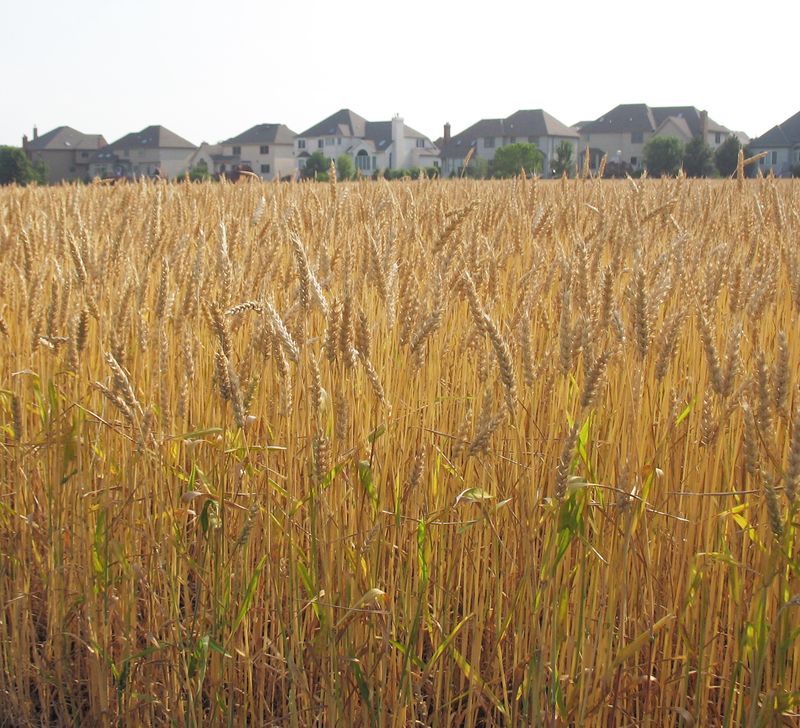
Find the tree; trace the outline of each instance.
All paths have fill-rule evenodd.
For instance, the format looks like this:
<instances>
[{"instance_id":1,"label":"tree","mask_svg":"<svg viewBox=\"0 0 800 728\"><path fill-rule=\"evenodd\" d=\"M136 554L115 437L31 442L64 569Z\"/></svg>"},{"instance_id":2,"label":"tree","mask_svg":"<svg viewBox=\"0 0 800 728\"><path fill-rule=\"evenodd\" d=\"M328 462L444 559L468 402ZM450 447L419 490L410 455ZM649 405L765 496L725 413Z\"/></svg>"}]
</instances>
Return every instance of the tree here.
<instances>
[{"instance_id":1,"label":"tree","mask_svg":"<svg viewBox=\"0 0 800 728\"><path fill-rule=\"evenodd\" d=\"M683 158L683 145L678 138L670 136L657 136L651 138L646 142L643 152L645 166L649 175L653 177L670 176L676 175L680 169Z\"/></svg>"},{"instance_id":2,"label":"tree","mask_svg":"<svg viewBox=\"0 0 800 728\"><path fill-rule=\"evenodd\" d=\"M719 174L724 177L732 176L735 172L738 164L738 158L739 152L742 147L741 143L736 135L730 134L726 139L714 152L714 161Z\"/></svg>"},{"instance_id":3,"label":"tree","mask_svg":"<svg viewBox=\"0 0 800 728\"><path fill-rule=\"evenodd\" d=\"M13 184L26 185L33 182L45 183L46 178L46 171L42 162L32 166L21 147L0 146L0 185Z\"/></svg>"},{"instance_id":4,"label":"tree","mask_svg":"<svg viewBox=\"0 0 800 728\"><path fill-rule=\"evenodd\" d=\"M523 143L516 143L501 147L495 154L492 168L493 176L503 178L518 176L522 169L529 174L541 171L544 156L535 144Z\"/></svg>"},{"instance_id":5,"label":"tree","mask_svg":"<svg viewBox=\"0 0 800 728\"><path fill-rule=\"evenodd\" d=\"M342 154L337 158L336 163L337 176L338 180L342 181L354 179L356 175L355 167L351 156L347 154Z\"/></svg>"},{"instance_id":6,"label":"tree","mask_svg":"<svg viewBox=\"0 0 800 728\"><path fill-rule=\"evenodd\" d=\"M484 179L489 177L489 163L485 158L473 156L466 168L463 174L467 177L475 179Z\"/></svg>"},{"instance_id":7,"label":"tree","mask_svg":"<svg viewBox=\"0 0 800 728\"><path fill-rule=\"evenodd\" d=\"M315 151L306 159L306 163L301 172L301 176L305 179L317 179L323 181L328 179L328 172L332 160L328 158L320 151Z\"/></svg>"},{"instance_id":8,"label":"tree","mask_svg":"<svg viewBox=\"0 0 800 728\"><path fill-rule=\"evenodd\" d=\"M562 140L556 147L556 157L552 165L554 176L561 177L565 172L568 176L574 164L573 157L573 145L566 140Z\"/></svg>"},{"instance_id":9,"label":"tree","mask_svg":"<svg viewBox=\"0 0 800 728\"><path fill-rule=\"evenodd\" d=\"M684 150L683 165L684 171L688 177L708 177L713 175L715 171L715 166L713 160L713 151L699 135L686 145Z\"/></svg>"}]
</instances>

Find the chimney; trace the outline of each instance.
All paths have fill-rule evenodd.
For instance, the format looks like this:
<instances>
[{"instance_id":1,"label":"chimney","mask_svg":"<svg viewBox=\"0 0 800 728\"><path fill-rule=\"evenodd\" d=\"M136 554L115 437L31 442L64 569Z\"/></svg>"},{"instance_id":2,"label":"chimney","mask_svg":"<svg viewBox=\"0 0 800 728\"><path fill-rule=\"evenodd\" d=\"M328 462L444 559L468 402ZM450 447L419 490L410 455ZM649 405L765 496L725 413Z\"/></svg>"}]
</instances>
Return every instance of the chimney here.
<instances>
[{"instance_id":1,"label":"chimney","mask_svg":"<svg viewBox=\"0 0 800 728\"><path fill-rule=\"evenodd\" d=\"M22 140L22 145L23 149L27 148L28 142L28 137L27 135L23 135Z\"/></svg>"},{"instance_id":2,"label":"chimney","mask_svg":"<svg viewBox=\"0 0 800 728\"><path fill-rule=\"evenodd\" d=\"M451 137L451 126L449 122L444 123L444 130L443 139L445 145L449 144Z\"/></svg>"},{"instance_id":3,"label":"chimney","mask_svg":"<svg viewBox=\"0 0 800 728\"><path fill-rule=\"evenodd\" d=\"M708 114L706 110L702 110L700 113L701 137L704 142L708 142L707 135L708 137Z\"/></svg>"},{"instance_id":4,"label":"chimney","mask_svg":"<svg viewBox=\"0 0 800 728\"><path fill-rule=\"evenodd\" d=\"M391 128L393 148L391 167L395 169L400 169L405 168L406 159L404 121L397 113L393 118L391 124Z\"/></svg>"},{"instance_id":5,"label":"chimney","mask_svg":"<svg viewBox=\"0 0 800 728\"><path fill-rule=\"evenodd\" d=\"M38 139L38 129L36 125L34 125L33 128L33 138L34 140Z\"/></svg>"}]
</instances>

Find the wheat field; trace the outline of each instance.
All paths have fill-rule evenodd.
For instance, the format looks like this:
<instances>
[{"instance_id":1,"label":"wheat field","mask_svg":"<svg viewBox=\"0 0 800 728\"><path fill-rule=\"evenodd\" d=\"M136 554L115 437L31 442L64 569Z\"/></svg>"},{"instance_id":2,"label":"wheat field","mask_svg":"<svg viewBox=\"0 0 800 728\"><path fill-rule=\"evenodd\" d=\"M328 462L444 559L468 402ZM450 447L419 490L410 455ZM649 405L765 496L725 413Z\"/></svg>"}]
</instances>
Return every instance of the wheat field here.
<instances>
[{"instance_id":1,"label":"wheat field","mask_svg":"<svg viewBox=\"0 0 800 728\"><path fill-rule=\"evenodd\" d=\"M428 181L334 184L160 183L0 189L0 726L782 726L800 721L800 389L800 183L773 179L703 180Z\"/></svg>"}]
</instances>

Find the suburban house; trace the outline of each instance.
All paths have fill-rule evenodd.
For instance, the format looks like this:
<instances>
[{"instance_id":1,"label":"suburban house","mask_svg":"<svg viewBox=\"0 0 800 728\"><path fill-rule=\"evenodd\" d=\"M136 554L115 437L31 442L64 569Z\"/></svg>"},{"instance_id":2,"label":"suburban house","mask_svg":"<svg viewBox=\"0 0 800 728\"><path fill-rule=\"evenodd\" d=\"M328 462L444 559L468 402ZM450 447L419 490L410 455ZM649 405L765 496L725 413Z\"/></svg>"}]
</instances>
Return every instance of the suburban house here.
<instances>
[{"instance_id":1,"label":"suburban house","mask_svg":"<svg viewBox=\"0 0 800 728\"><path fill-rule=\"evenodd\" d=\"M197 148L190 142L162 126L156 125L147 127L141 131L128 134L93 154L89 164L89 174L93 177L116 177L135 178L153 176L161 176L165 178L173 178L187 170L190 159Z\"/></svg>"},{"instance_id":2,"label":"suburban house","mask_svg":"<svg viewBox=\"0 0 800 728\"><path fill-rule=\"evenodd\" d=\"M592 167L596 168L601 158L606 154L608 161L626 163L637 169L642 168L644 144L653 136L673 136L686 143L699 136L713 149L721 145L732 131L709 118L706 111L700 111L694 106L660 107L650 107L645 104L624 104L616 107L594 121L584 122L576 126L580 133L582 156L588 148Z\"/></svg>"},{"instance_id":3,"label":"suburban house","mask_svg":"<svg viewBox=\"0 0 800 728\"><path fill-rule=\"evenodd\" d=\"M255 126L215 146L219 149L210 155L213 164L208 170L216 174L227 174L238 169L253 172L266 181L295 175L296 163L294 156L294 141L297 134L283 124L265 123Z\"/></svg>"},{"instance_id":4,"label":"suburban house","mask_svg":"<svg viewBox=\"0 0 800 728\"><path fill-rule=\"evenodd\" d=\"M33 138L29 140L27 136L23 136L22 145L26 155L32 163L43 162L47 173L47 182L51 184L66 180L82 180L89 177L89 163L92 156L97 150L106 146L106 141L101 134L85 134L67 126L60 126L40 136L36 127L33 128Z\"/></svg>"},{"instance_id":5,"label":"suburban house","mask_svg":"<svg viewBox=\"0 0 800 728\"><path fill-rule=\"evenodd\" d=\"M534 143L544 155L542 175L548 178L552 174L551 165L556 156L556 149L561 142L567 141L573 148L572 160L576 160L579 136L576 130L567 126L542 109L529 110L519 110L507 118L482 119L455 136L450 136L450 124L445 124L443 137L437 142L441 148L443 175L448 176L461 173L467 156L474 150L470 156L470 164L474 164L474 159L484 159L490 165L498 148L515 143Z\"/></svg>"},{"instance_id":6,"label":"suburban house","mask_svg":"<svg viewBox=\"0 0 800 728\"><path fill-rule=\"evenodd\" d=\"M351 156L357 169L362 175L371 175L379 170L439 167L439 151L430 139L405 124L403 119L398 114L390 121L368 121L349 109L342 109L298 135L295 141L295 155L298 170L302 170L308 157L315 151L322 151L326 157L335 159L344 154Z\"/></svg>"},{"instance_id":7,"label":"suburban house","mask_svg":"<svg viewBox=\"0 0 800 728\"><path fill-rule=\"evenodd\" d=\"M793 168L800 168L800 111L787 120L773 127L765 133L751 141L749 147L749 154L756 154L762 152L767 152L767 156L759 160L759 168L765 173L771 171L777 176L787 176L791 174Z\"/></svg>"}]
</instances>

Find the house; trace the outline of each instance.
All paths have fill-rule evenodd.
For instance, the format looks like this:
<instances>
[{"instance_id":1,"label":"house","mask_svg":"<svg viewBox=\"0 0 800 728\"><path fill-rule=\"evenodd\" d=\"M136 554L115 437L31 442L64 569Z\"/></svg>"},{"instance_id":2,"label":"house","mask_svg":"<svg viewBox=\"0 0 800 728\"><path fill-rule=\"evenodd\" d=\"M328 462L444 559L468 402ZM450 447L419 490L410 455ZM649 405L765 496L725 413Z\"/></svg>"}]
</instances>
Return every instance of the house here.
<instances>
[{"instance_id":1,"label":"house","mask_svg":"<svg viewBox=\"0 0 800 728\"><path fill-rule=\"evenodd\" d=\"M296 163L294 155L294 141L297 134L283 124L263 123L255 126L217 145L222 148L216 153L211 155L214 165L210 170L217 174L225 174L237 169L243 169L254 172L266 180L270 180L295 175Z\"/></svg>"},{"instance_id":2,"label":"house","mask_svg":"<svg viewBox=\"0 0 800 728\"><path fill-rule=\"evenodd\" d=\"M188 169L189 160L197 149L195 145L171 131L160 125L154 125L137 132L130 133L94 153L90 158L89 173L91 177L122 177L134 179L139 177L160 176L167 178L174 178Z\"/></svg>"},{"instance_id":3,"label":"house","mask_svg":"<svg viewBox=\"0 0 800 728\"><path fill-rule=\"evenodd\" d=\"M534 143L544 155L542 174L547 177L552 175L551 164L556 158L556 150L560 143L565 141L573 147L572 160L577 159L577 148L579 137L577 131L567 126L542 109L533 110L519 110L507 118L482 119L458 134L450 137L450 124L445 124L443 137L438 142L441 148L443 172L445 176L461 173L466 158L472 148L470 163L475 159L484 159L490 166L498 147L516 143Z\"/></svg>"},{"instance_id":4,"label":"house","mask_svg":"<svg viewBox=\"0 0 800 728\"><path fill-rule=\"evenodd\" d=\"M630 164L634 169L642 169L644 144L653 136L674 136L687 143L700 135L713 150L721 145L732 132L727 128L710 119L706 111L700 111L695 106L651 107L641 103L619 105L594 121L586 122L577 125L580 135L582 154L589 148L592 167L596 168L600 158L605 155L611 161Z\"/></svg>"},{"instance_id":5,"label":"house","mask_svg":"<svg viewBox=\"0 0 800 728\"><path fill-rule=\"evenodd\" d=\"M749 146L749 154L756 154L762 152L767 152L767 156L759 160L759 168L765 173L771 171L778 176L789 176L794 168L800 168L800 111L780 124L773 127L762 135L752 140Z\"/></svg>"},{"instance_id":6,"label":"house","mask_svg":"<svg viewBox=\"0 0 800 728\"><path fill-rule=\"evenodd\" d=\"M295 154L298 170L302 170L308 157L315 151L322 151L326 157L335 159L344 153L352 157L356 168L362 175L369 175L382 170L439 167L439 151L430 139L405 124L403 119L398 114L390 121L371 122L348 109L342 109L298 135L295 141Z\"/></svg>"},{"instance_id":7,"label":"house","mask_svg":"<svg viewBox=\"0 0 800 728\"><path fill-rule=\"evenodd\" d=\"M93 153L108 144L101 134L85 134L68 126L60 126L40 136L36 127L33 128L33 138L29 140L27 136L23 136L22 145L26 155L32 163L42 162L46 169L48 183L56 183L66 180L82 180L89 177L89 163Z\"/></svg>"}]
</instances>

